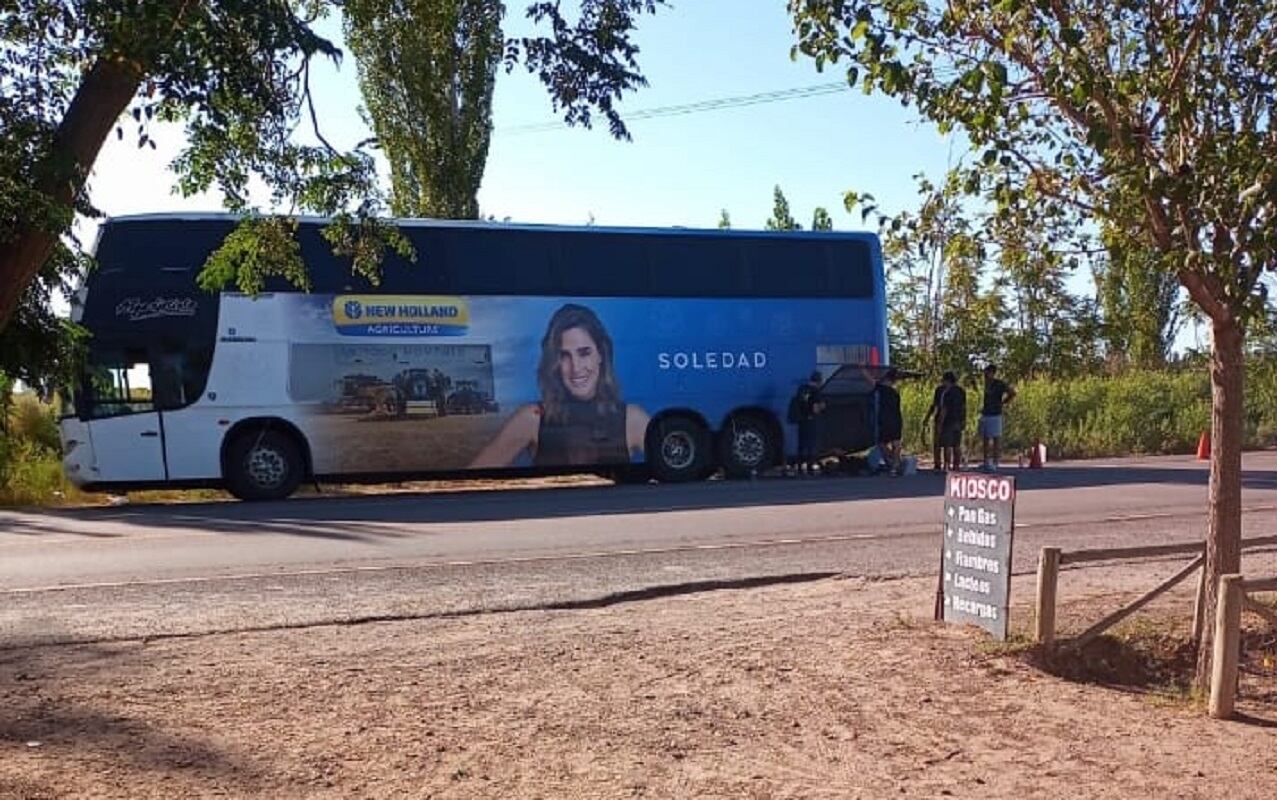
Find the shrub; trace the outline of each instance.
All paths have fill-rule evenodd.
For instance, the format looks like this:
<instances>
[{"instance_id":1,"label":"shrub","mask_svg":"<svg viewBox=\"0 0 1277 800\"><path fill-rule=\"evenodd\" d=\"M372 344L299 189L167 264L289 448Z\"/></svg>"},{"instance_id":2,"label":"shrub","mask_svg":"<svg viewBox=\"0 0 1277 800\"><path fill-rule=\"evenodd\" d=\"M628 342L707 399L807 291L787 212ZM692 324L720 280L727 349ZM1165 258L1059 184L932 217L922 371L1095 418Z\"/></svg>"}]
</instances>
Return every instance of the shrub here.
<instances>
[{"instance_id":1,"label":"shrub","mask_svg":"<svg viewBox=\"0 0 1277 800\"><path fill-rule=\"evenodd\" d=\"M15 395L9 411L7 431L14 440L33 442L54 453L60 452L60 439L58 421L55 408L51 405L42 402L32 393L27 392Z\"/></svg>"},{"instance_id":2,"label":"shrub","mask_svg":"<svg viewBox=\"0 0 1277 800\"><path fill-rule=\"evenodd\" d=\"M0 441L0 505L38 505L49 504L67 496L73 490L63 472L60 457L56 451L51 451L32 441L8 439Z\"/></svg>"},{"instance_id":3,"label":"shrub","mask_svg":"<svg viewBox=\"0 0 1277 800\"><path fill-rule=\"evenodd\" d=\"M32 393L24 393L13 396L8 410L4 432L0 436L0 505L40 505L54 503L75 491L62 471L60 440L55 408L42 402Z\"/></svg>"},{"instance_id":4,"label":"shrub","mask_svg":"<svg viewBox=\"0 0 1277 800\"><path fill-rule=\"evenodd\" d=\"M1016 384L1017 398L1007 410L1003 458L1028 449L1037 437L1047 444L1053 458L1074 458L1194 452L1200 434L1209 427L1211 410L1209 375L1205 370L1166 370L1158 371L1133 371L1113 376L1085 376L1068 379L1039 378ZM1277 445L1277 364L1262 360L1247 366L1245 446L1252 448ZM921 421L930 403L933 386L925 381L914 381L902 386L903 407L906 415L906 445L914 451L930 450L930 431L922 431ZM979 444L975 431L982 394L981 385L967 386L969 412L965 445L968 456L978 454Z\"/></svg>"}]
</instances>

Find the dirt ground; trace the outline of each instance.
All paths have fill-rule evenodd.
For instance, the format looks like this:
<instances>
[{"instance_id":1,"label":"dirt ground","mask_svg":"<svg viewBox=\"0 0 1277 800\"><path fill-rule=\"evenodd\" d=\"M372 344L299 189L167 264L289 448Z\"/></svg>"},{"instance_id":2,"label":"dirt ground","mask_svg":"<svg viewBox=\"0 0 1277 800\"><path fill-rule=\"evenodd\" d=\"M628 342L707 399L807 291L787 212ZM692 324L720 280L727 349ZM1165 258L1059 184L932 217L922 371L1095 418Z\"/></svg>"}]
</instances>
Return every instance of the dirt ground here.
<instances>
[{"instance_id":1,"label":"dirt ground","mask_svg":"<svg viewBox=\"0 0 1277 800\"><path fill-rule=\"evenodd\" d=\"M1253 633L1242 687L1247 722L1212 722L1176 683L1176 676L1142 668L1131 642L1161 637L1172 614L1186 611L1185 592L1173 594L1104 643L1091 666L1124 686L1069 681L1043 671L1023 646L993 645L979 632L931 623L932 579L845 579L668 596L586 610L521 612L100 645L0 651L0 798L120 797L793 798L979 797L984 798L1274 798L1277 781L1277 677L1271 669L1277 638ZM1062 630L1075 630L1176 570L1177 563L1159 562L1064 572ZM1030 597L1032 577L1017 578L1013 596ZM1012 623L1027 628L1030 614L1017 604Z\"/></svg>"}]
</instances>

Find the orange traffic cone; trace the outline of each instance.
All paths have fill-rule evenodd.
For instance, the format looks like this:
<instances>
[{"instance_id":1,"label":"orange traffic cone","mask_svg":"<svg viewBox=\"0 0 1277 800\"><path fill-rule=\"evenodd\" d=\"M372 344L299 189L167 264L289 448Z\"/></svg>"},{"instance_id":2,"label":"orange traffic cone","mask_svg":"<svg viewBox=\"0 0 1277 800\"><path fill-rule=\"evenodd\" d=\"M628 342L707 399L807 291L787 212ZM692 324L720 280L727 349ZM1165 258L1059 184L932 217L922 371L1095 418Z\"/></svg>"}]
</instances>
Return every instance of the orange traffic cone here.
<instances>
[{"instance_id":1,"label":"orange traffic cone","mask_svg":"<svg viewBox=\"0 0 1277 800\"><path fill-rule=\"evenodd\" d=\"M1210 461L1211 441L1210 433L1208 429L1200 435L1197 451L1197 459L1203 461Z\"/></svg>"},{"instance_id":2,"label":"orange traffic cone","mask_svg":"<svg viewBox=\"0 0 1277 800\"><path fill-rule=\"evenodd\" d=\"M1045 463L1045 448L1040 439L1035 439L1032 446L1029 464L1029 469L1040 469L1044 467Z\"/></svg>"}]
</instances>

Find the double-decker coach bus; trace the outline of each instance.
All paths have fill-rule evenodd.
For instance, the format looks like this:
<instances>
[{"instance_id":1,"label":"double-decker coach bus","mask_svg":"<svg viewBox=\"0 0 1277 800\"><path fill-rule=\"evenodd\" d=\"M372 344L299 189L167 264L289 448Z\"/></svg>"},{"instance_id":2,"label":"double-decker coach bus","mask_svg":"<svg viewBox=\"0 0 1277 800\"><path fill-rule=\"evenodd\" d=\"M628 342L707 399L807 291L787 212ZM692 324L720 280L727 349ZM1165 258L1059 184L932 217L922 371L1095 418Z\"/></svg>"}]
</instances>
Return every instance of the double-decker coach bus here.
<instances>
[{"instance_id":1,"label":"double-decker coach bus","mask_svg":"<svg viewBox=\"0 0 1277 800\"><path fill-rule=\"evenodd\" d=\"M735 477L779 464L796 446L796 430L785 417L795 387L814 370L885 362L887 345L883 274L879 244L872 234L568 227L415 220L396 221L417 252L415 264L388 256L378 287L355 275L322 238L323 219L301 219L297 236L313 285L308 293L274 279L257 295L203 292L194 281L207 259L239 222L234 216L165 214L115 218L104 222L75 313L91 335L87 366L62 419L66 469L72 480L89 488L218 485L245 499L285 498L307 479L369 480L510 470L616 472L639 467L663 482L702 479L718 468Z\"/></svg>"}]
</instances>

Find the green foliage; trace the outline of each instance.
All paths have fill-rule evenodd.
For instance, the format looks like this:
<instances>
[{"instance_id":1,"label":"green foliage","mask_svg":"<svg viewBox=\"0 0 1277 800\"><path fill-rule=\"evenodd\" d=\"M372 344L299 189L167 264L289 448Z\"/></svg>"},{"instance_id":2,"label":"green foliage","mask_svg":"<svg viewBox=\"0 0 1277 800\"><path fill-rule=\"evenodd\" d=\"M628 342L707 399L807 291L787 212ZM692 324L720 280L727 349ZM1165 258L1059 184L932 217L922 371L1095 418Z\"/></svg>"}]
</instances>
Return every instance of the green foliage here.
<instances>
[{"instance_id":1,"label":"green foliage","mask_svg":"<svg viewBox=\"0 0 1277 800\"><path fill-rule=\"evenodd\" d=\"M65 477L61 465L59 434L55 407L41 402L30 392L15 395L7 394L12 390L0 380L0 391L6 392L6 403L2 409L4 426L0 426L0 505L25 505L46 504L75 491Z\"/></svg>"},{"instance_id":2,"label":"green foliage","mask_svg":"<svg viewBox=\"0 0 1277 800\"><path fill-rule=\"evenodd\" d=\"M577 21L566 18L559 0L538 0L527 7L527 18L550 28L552 35L509 40L506 44L506 69L512 69L521 58L528 72L535 74L550 91L550 98L555 109L563 112L565 121L571 125L592 126L594 113L602 113L608 124L609 132L616 138L629 139L628 131L614 105L627 92L648 85L638 69L637 56L640 49L629 39L641 15L654 13L666 0L577 0Z\"/></svg>"},{"instance_id":3,"label":"green foliage","mask_svg":"<svg viewBox=\"0 0 1277 800\"><path fill-rule=\"evenodd\" d=\"M15 396L8 410L8 418L6 432L11 438L29 442L48 451L57 452L60 448L60 438L56 410L52 405L43 403L31 392L25 392Z\"/></svg>"},{"instance_id":4,"label":"green foliage","mask_svg":"<svg viewBox=\"0 0 1277 800\"><path fill-rule=\"evenodd\" d=\"M720 217L716 228L723 230L731 229L732 225L730 215L726 209L722 209L720 212Z\"/></svg>"},{"instance_id":5,"label":"green foliage","mask_svg":"<svg viewBox=\"0 0 1277 800\"><path fill-rule=\"evenodd\" d=\"M1006 409L1004 451L1007 455L1026 451L1038 437L1047 445L1050 458L1091 458L1111 456L1194 453L1200 434L1210 427L1211 401L1210 379L1205 370L1134 370L1117 375L1083 375L1065 379L1040 378L1014 383L1018 396ZM1277 446L1277 360L1255 360L1247 366L1247 402L1245 408L1245 446L1253 448ZM924 381L910 381L902 385L902 406L907 420L905 445L917 452L930 452L930 431L923 431L920 423L931 401L932 385ZM982 389L974 373L963 382L968 394L969 417L964 445L968 456L978 455L980 444L975 429Z\"/></svg>"},{"instance_id":6,"label":"green foliage","mask_svg":"<svg viewBox=\"0 0 1277 800\"><path fill-rule=\"evenodd\" d=\"M1104 317L1104 336L1113 363L1155 369L1165 364L1182 319L1179 310L1180 283L1176 273L1163 269L1148 245L1108 225L1101 236L1107 256L1098 262L1094 271L1099 303Z\"/></svg>"},{"instance_id":7,"label":"green foliage","mask_svg":"<svg viewBox=\"0 0 1277 800\"><path fill-rule=\"evenodd\" d=\"M22 506L33 505L44 505L69 495L74 489L65 478L60 460L56 452L44 448L33 442L22 440L12 440L0 435L0 505Z\"/></svg>"},{"instance_id":8,"label":"green foliage","mask_svg":"<svg viewBox=\"0 0 1277 800\"><path fill-rule=\"evenodd\" d=\"M1001 218L1026 230L1037 226L1067 238L1083 228L1060 224L1070 217L1091 219L1136 241L1152 256L1158 272L1175 274L1214 323L1240 329L1259 306L1254 290L1260 272L1277 264L1277 137L1273 137L1272 80L1277 71L1277 1L1191 4L1184 13L1164 13L1145 3L1003 2L960 0L939 4L905 0L789 0L798 40L794 52L813 58L818 68L845 62L848 82L898 98L946 132L958 128L980 156L961 168L964 191L989 197Z\"/></svg>"},{"instance_id":9,"label":"green foliage","mask_svg":"<svg viewBox=\"0 0 1277 800\"><path fill-rule=\"evenodd\" d=\"M778 184L773 190L773 209L772 216L766 221L764 226L766 230L775 231L802 231L802 226L792 214L789 202ZM827 209L818 206L813 211L811 231L833 231L833 221ZM722 210L718 228L730 228L731 224L727 211Z\"/></svg>"},{"instance_id":10,"label":"green foliage","mask_svg":"<svg viewBox=\"0 0 1277 800\"><path fill-rule=\"evenodd\" d=\"M502 20L504 5L490 0L347 0L343 9L347 41L356 57L367 116L391 168L391 209L397 216L420 216L453 219L476 219L479 213L477 194L484 173L491 134L491 106L497 68L503 56Z\"/></svg>"},{"instance_id":11,"label":"green foliage","mask_svg":"<svg viewBox=\"0 0 1277 800\"><path fill-rule=\"evenodd\" d=\"M779 185L774 187L773 199L774 203L772 215L765 223L765 229L773 231L792 231L801 230L801 226L791 214L789 203Z\"/></svg>"},{"instance_id":12,"label":"green foliage","mask_svg":"<svg viewBox=\"0 0 1277 800\"><path fill-rule=\"evenodd\" d=\"M371 222L384 207L368 142L342 152L326 141L309 86L313 58L340 59L338 48L315 33L314 22L343 3L336 0L219 0L215 2L174 2L170 0L105 0L89 3L60 0L28 0L0 5L0 263L0 330L4 329L23 299L36 317L19 322L26 332L50 341L62 333L48 324L46 295L57 276L36 278L77 216L94 215L86 184L106 135L125 137L124 118L139 147L154 149L150 125L155 120L185 123L186 147L172 165L177 189L185 195L220 190L229 209L247 215L241 234L214 257L202 283L207 289L235 281L249 291L274 274L300 282L304 268L293 249L282 245L279 227L262 224L250 199L250 187L265 187L274 208L339 217L340 230L330 237L345 241L350 234L383 238L346 244L355 271L375 275L380 264L371 260L387 247L400 247L383 226ZM630 37L640 15L655 11L661 0L580 0L572 17L555 2L532 2L526 13L547 34L506 41L502 55L508 69L521 63L540 78L569 124L590 125L595 112L605 115L615 136L628 135L613 105L624 93L644 84ZM394 21L399 28L412 23L405 17ZM61 353L61 340L47 349ZM35 283L36 295L23 294Z\"/></svg>"}]
</instances>

